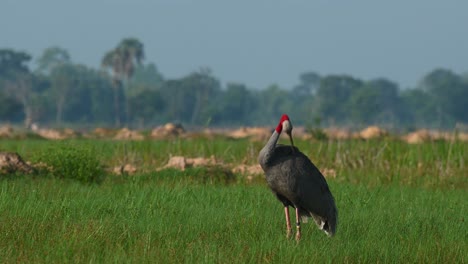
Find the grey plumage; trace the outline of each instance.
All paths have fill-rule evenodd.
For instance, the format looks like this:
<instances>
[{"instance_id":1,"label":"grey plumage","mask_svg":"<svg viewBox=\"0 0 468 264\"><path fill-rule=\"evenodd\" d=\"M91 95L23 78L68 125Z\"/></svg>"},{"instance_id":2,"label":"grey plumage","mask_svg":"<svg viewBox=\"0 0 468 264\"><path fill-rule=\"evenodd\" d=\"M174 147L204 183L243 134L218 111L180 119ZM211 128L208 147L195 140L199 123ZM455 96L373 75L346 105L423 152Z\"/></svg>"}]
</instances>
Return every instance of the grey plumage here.
<instances>
[{"instance_id":1,"label":"grey plumage","mask_svg":"<svg viewBox=\"0 0 468 264\"><path fill-rule=\"evenodd\" d=\"M319 228L325 231L329 236L333 236L336 231L338 214L333 196L324 177L315 165L301 152L294 146L291 138L291 146L277 144L281 132L285 126L284 121L287 120L285 132L290 136L292 130L292 126L286 114L281 119L280 123L268 142L260 152L259 157L259 162L265 173L268 185L276 196L283 204L287 208L289 206L296 208L301 219L312 217ZM298 231L296 238L300 237L300 219L297 219ZM287 216L288 228L290 229L288 216Z\"/></svg>"}]
</instances>

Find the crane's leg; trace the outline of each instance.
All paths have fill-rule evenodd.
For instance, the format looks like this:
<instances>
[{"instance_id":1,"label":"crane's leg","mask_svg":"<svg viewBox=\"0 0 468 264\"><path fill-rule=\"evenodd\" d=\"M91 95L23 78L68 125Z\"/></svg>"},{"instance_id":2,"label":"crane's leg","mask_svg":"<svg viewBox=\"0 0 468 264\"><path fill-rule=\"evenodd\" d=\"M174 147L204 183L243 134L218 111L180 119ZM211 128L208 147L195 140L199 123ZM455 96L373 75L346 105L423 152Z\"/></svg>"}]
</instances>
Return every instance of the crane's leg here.
<instances>
[{"instance_id":1,"label":"crane's leg","mask_svg":"<svg viewBox=\"0 0 468 264\"><path fill-rule=\"evenodd\" d=\"M289 206L285 206L284 208L286 220L287 228L287 238L290 238L292 231L291 223L290 219L289 210Z\"/></svg>"},{"instance_id":2,"label":"crane's leg","mask_svg":"<svg viewBox=\"0 0 468 264\"><path fill-rule=\"evenodd\" d=\"M296 241L299 241L301 237L301 232L300 219L301 219L299 214L299 210L296 206L295 210L296 214L296 230L297 228L296 235Z\"/></svg>"}]
</instances>

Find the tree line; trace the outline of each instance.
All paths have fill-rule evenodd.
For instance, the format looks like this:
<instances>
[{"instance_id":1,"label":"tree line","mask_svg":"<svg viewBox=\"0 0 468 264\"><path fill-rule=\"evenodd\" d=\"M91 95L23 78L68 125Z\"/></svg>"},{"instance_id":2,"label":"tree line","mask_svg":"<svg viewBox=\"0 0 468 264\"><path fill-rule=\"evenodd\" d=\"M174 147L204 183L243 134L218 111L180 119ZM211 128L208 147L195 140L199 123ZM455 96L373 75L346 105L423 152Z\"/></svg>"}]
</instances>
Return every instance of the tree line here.
<instances>
[{"instance_id":1,"label":"tree line","mask_svg":"<svg viewBox=\"0 0 468 264\"><path fill-rule=\"evenodd\" d=\"M22 123L26 126L36 123L59 127L67 125L85 126L101 126L145 128L168 122L177 122L192 126L234 126L269 125L283 113L293 114L295 123L308 126L336 126L359 127L373 124L401 128L433 127L438 128L452 128L458 123L468 123L468 74L459 74L447 69L437 68L423 76L417 86L410 89L400 89L396 83L386 78L364 80L348 75L321 75L313 71L300 74L297 85L289 89L274 84L262 89L255 89L242 83L229 83L224 85L205 67L178 79L166 79L154 63L144 63L144 45L137 38L126 38L105 54L101 61L102 67L97 69L73 62L67 50L59 47L49 47L35 60L26 52L0 48L0 122Z\"/></svg>"}]
</instances>

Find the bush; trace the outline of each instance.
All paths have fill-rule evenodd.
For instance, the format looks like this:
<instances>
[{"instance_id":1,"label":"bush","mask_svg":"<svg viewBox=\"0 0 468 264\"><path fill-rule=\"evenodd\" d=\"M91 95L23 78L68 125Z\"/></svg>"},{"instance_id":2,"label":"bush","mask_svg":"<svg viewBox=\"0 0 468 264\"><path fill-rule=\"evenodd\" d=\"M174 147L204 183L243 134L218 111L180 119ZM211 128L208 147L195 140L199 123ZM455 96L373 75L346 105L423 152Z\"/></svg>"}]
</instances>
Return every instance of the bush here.
<instances>
[{"instance_id":1,"label":"bush","mask_svg":"<svg viewBox=\"0 0 468 264\"><path fill-rule=\"evenodd\" d=\"M309 128L305 130L307 131L306 132L310 134L313 138L314 139L321 141L329 140L327 135L324 131L323 129L319 128Z\"/></svg>"},{"instance_id":2,"label":"bush","mask_svg":"<svg viewBox=\"0 0 468 264\"><path fill-rule=\"evenodd\" d=\"M44 163L47 171L54 177L65 179L72 179L87 183L100 182L105 172L103 168L93 152L92 148L86 148L78 146L68 145L62 145L50 148L47 152L41 154L40 162Z\"/></svg>"},{"instance_id":3,"label":"bush","mask_svg":"<svg viewBox=\"0 0 468 264\"><path fill-rule=\"evenodd\" d=\"M314 120L315 125L313 126L315 127L308 127L306 128L306 132L310 134L314 139L322 141L327 140L328 140L328 136L320 126L321 123L321 119L318 117L317 116Z\"/></svg>"}]
</instances>

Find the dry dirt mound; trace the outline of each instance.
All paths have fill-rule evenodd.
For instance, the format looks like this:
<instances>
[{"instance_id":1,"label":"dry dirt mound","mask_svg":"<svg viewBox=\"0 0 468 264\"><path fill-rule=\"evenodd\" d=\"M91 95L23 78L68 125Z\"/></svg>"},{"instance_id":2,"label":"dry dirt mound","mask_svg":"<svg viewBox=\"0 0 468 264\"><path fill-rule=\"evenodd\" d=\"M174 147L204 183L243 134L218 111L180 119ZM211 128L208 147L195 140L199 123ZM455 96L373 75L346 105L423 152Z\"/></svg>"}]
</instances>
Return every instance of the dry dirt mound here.
<instances>
[{"instance_id":1,"label":"dry dirt mound","mask_svg":"<svg viewBox=\"0 0 468 264\"><path fill-rule=\"evenodd\" d=\"M408 134L404 136L403 135L403 140L410 144L419 144L431 140L431 136L429 131L424 129L422 129Z\"/></svg>"},{"instance_id":2,"label":"dry dirt mound","mask_svg":"<svg viewBox=\"0 0 468 264\"><path fill-rule=\"evenodd\" d=\"M410 144L417 144L429 141L436 140L452 141L456 139L463 140L463 134L458 134L458 136L454 133L450 132L436 131L431 131L424 129L422 129L408 134L402 137L403 138L401 139Z\"/></svg>"},{"instance_id":3,"label":"dry dirt mound","mask_svg":"<svg viewBox=\"0 0 468 264\"><path fill-rule=\"evenodd\" d=\"M456 134L452 132L440 131L432 131L431 133L430 131L431 137L434 140L439 140L452 141L456 139Z\"/></svg>"},{"instance_id":4,"label":"dry dirt mound","mask_svg":"<svg viewBox=\"0 0 468 264\"><path fill-rule=\"evenodd\" d=\"M134 165L130 164L124 164L126 165L118 166L114 167L112 171L113 173L118 175L127 174L133 174L137 172L137 168Z\"/></svg>"},{"instance_id":5,"label":"dry dirt mound","mask_svg":"<svg viewBox=\"0 0 468 264\"><path fill-rule=\"evenodd\" d=\"M260 165L248 165L242 164L233 167L232 170L233 173L237 173L251 175L261 175L264 173Z\"/></svg>"},{"instance_id":6,"label":"dry dirt mound","mask_svg":"<svg viewBox=\"0 0 468 264\"><path fill-rule=\"evenodd\" d=\"M57 140L59 140L71 138L75 138L79 136L79 133L69 128L65 128L63 131L54 129L38 129L34 132L40 136L46 139Z\"/></svg>"},{"instance_id":7,"label":"dry dirt mound","mask_svg":"<svg viewBox=\"0 0 468 264\"><path fill-rule=\"evenodd\" d=\"M34 168L27 164L17 153L7 152L0 152L0 173L4 173L2 174L9 173L13 173L17 172L26 173L28 174L34 172Z\"/></svg>"},{"instance_id":8,"label":"dry dirt mound","mask_svg":"<svg viewBox=\"0 0 468 264\"><path fill-rule=\"evenodd\" d=\"M359 133L359 136L364 139L369 139L380 138L385 136L389 133L385 130L377 126L370 126L366 128Z\"/></svg>"},{"instance_id":9,"label":"dry dirt mound","mask_svg":"<svg viewBox=\"0 0 468 264\"><path fill-rule=\"evenodd\" d=\"M216 160L214 156L212 156L209 158L200 158L202 157L194 158L188 158L181 156L175 156L171 157L166 165L158 169L158 171L161 170L165 169L172 168L178 169L183 171L187 168L192 167L197 167L210 166L219 165Z\"/></svg>"},{"instance_id":10,"label":"dry dirt mound","mask_svg":"<svg viewBox=\"0 0 468 264\"><path fill-rule=\"evenodd\" d=\"M75 138L81 135L80 134L80 133L70 128L65 128L63 131L63 135L67 138Z\"/></svg>"},{"instance_id":11,"label":"dry dirt mound","mask_svg":"<svg viewBox=\"0 0 468 264\"><path fill-rule=\"evenodd\" d=\"M53 129L38 129L36 132L38 135L46 139L57 140L61 140L66 138L66 137L61 131Z\"/></svg>"},{"instance_id":12,"label":"dry dirt mound","mask_svg":"<svg viewBox=\"0 0 468 264\"><path fill-rule=\"evenodd\" d=\"M350 131L346 129L332 128L331 128L324 129L324 130L328 138L331 139L341 140L350 139L351 137L351 133Z\"/></svg>"},{"instance_id":13,"label":"dry dirt mound","mask_svg":"<svg viewBox=\"0 0 468 264\"><path fill-rule=\"evenodd\" d=\"M223 134L219 132L214 129L210 128L206 128L201 131L197 133L192 133L191 137L193 138L200 137L209 139L213 139L218 136L219 136Z\"/></svg>"},{"instance_id":14,"label":"dry dirt mound","mask_svg":"<svg viewBox=\"0 0 468 264\"><path fill-rule=\"evenodd\" d=\"M97 127L99 128L94 129L92 133L93 136L100 138L111 138L115 135L115 131L112 130L112 129Z\"/></svg>"},{"instance_id":15,"label":"dry dirt mound","mask_svg":"<svg viewBox=\"0 0 468 264\"><path fill-rule=\"evenodd\" d=\"M464 141L468 141L468 133L462 133L464 132L459 133L443 131L430 131L426 129L421 129L414 132L408 134L401 137L402 140L410 144L417 144L429 141L436 141L440 140L447 141L452 141L457 140Z\"/></svg>"},{"instance_id":16,"label":"dry dirt mound","mask_svg":"<svg viewBox=\"0 0 468 264\"><path fill-rule=\"evenodd\" d=\"M458 140L466 142L468 141L468 133L459 133L458 136Z\"/></svg>"},{"instance_id":17,"label":"dry dirt mound","mask_svg":"<svg viewBox=\"0 0 468 264\"><path fill-rule=\"evenodd\" d=\"M256 164L257 165L248 165L242 164L240 165L234 166L231 170L232 173L241 174L249 181L251 181L256 177L263 175L264 172L263 171L260 165Z\"/></svg>"},{"instance_id":18,"label":"dry dirt mound","mask_svg":"<svg viewBox=\"0 0 468 264\"><path fill-rule=\"evenodd\" d=\"M166 165L156 170L158 171L170 168L176 169L184 171L186 168L197 167L211 167L216 166L224 168L229 171L236 174L240 174L246 178L249 181L253 180L256 177L263 175L264 173L260 165L258 164L251 165L241 164L225 164L219 161L213 156L209 158L188 158L181 156L172 156ZM337 174L336 170L326 168L322 170L323 175L328 178L336 178Z\"/></svg>"},{"instance_id":19,"label":"dry dirt mound","mask_svg":"<svg viewBox=\"0 0 468 264\"><path fill-rule=\"evenodd\" d=\"M271 129L263 127L242 127L238 129L228 132L226 136L237 139L244 138L251 138L255 140L263 140L268 139L271 134Z\"/></svg>"},{"instance_id":20,"label":"dry dirt mound","mask_svg":"<svg viewBox=\"0 0 468 264\"><path fill-rule=\"evenodd\" d=\"M200 157L194 158L188 158L181 156L172 156L166 165L162 167L157 169L158 171L170 168L181 170L185 170L186 168L197 167L212 167L216 166L218 167L222 167L233 173L237 173L241 174L245 176L250 180L255 176L262 175L263 171L259 164L253 165L247 165L243 164L239 165L230 164L226 164L216 159L213 155L209 158L204 158Z\"/></svg>"},{"instance_id":21,"label":"dry dirt mound","mask_svg":"<svg viewBox=\"0 0 468 264\"><path fill-rule=\"evenodd\" d=\"M154 128L151 132L151 138L160 138L175 137L183 135L186 131L185 130L181 124L168 123L163 126L161 126Z\"/></svg>"},{"instance_id":22,"label":"dry dirt mound","mask_svg":"<svg viewBox=\"0 0 468 264\"><path fill-rule=\"evenodd\" d=\"M129 130L128 128L124 128L120 130L119 130L115 136L114 135L114 139L119 140L143 140L144 138L144 136L138 132L136 131Z\"/></svg>"},{"instance_id":23,"label":"dry dirt mound","mask_svg":"<svg viewBox=\"0 0 468 264\"><path fill-rule=\"evenodd\" d=\"M5 126L0 126L0 138L11 138L13 135L14 131L12 127L13 126L7 125L3 125Z\"/></svg>"}]
</instances>

